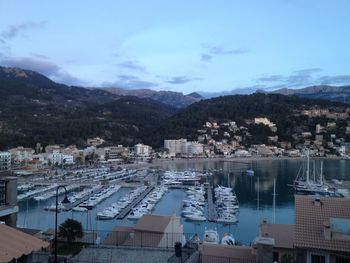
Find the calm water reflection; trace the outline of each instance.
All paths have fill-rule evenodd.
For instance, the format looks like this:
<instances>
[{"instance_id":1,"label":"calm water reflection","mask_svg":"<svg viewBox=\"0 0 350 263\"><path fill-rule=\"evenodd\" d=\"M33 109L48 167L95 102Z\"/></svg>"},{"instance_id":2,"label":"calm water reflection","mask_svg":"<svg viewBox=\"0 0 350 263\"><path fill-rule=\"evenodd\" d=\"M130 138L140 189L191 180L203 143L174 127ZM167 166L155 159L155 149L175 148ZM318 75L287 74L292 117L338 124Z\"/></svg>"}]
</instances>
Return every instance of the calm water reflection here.
<instances>
[{"instance_id":1,"label":"calm water reflection","mask_svg":"<svg viewBox=\"0 0 350 263\"><path fill-rule=\"evenodd\" d=\"M276 206L275 215L276 223L294 223L294 193L288 185L295 177L301 164L301 160L267 160L242 162L220 161L200 161L191 160L183 162L165 162L157 167L166 170L174 170L181 171L190 169L199 170L209 170L214 172L213 177L208 179L214 185L233 186L240 203L239 223L235 225L226 225L206 222L202 223L196 223L183 220L185 233L197 233L202 237L205 227L216 227L221 236L226 232L232 233L236 239L245 244L250 244L257 234L257 226L264 217L272 223L273 215L273 181L276 177ZM130 189L122 188L110 198L104 201L88 213L74 212L61 212L58 217L59 224L67 218L73 218L81 221L85 229L98 229L102 238L113 228L120 225L132 225L136 222L125 219L101 221L96 220L96 213L125 195ZM21 202L19 204L18 226L40 229L54 228L54 212L46 212L43 208L54 203L54 197L46 201L39 202L32 200ZM177 189L169 191L157 205L153 213L157 214L170 215L174 213L181 214L181 200L186 198L186 192ZM326 179L345 179L349 180L350 162L335 160L325 160L324 165L324 172ZM245 171L250 167L256 172L254 177L246 176ZM258 202L258 192L259 194L259 205Z\"/></svg>"}]
</instances>

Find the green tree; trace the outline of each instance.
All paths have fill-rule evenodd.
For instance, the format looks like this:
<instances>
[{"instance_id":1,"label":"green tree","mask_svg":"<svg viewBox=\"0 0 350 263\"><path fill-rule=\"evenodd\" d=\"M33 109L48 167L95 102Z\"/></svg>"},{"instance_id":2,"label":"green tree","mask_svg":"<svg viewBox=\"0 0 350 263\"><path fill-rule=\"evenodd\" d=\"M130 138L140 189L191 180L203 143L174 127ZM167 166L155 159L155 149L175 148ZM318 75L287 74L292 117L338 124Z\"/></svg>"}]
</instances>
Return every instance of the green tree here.
<instances>
[{"instance_id":1,"label":"green tree","mask_svg":"<svg viewBox=\"0 0 350 263\"><path fill-rule=\"evenodd\" d=\"M66 219L59 227L59 236L68 239L66 240L70 243L76 239L77 238L82 238L83 234L82 223L73 219Z\"/></svg>"}]
</instances>

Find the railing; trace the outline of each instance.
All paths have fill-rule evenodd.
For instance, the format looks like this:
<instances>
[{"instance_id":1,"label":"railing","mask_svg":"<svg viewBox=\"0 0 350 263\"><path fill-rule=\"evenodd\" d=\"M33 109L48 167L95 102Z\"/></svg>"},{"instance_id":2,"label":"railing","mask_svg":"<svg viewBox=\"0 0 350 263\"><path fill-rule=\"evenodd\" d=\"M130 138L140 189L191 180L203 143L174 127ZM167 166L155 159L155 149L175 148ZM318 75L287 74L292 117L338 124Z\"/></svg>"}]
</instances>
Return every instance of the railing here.
<instances>
[{"instance_id":1,"label":"railing","mask_svg":"<svg viewBox=\"0 0 350 263\"><path fill-rule=\"evenodd\" d=\"M123 226L121 230L113 231L97 231L93 230L84 232L84 236L80 239L76 239L75 242L79 242L83 243L87 245L98 245L117 246L130 247L169 248L174 249L175 242L181 242L184 246L187 242L187 246L193 248L197 249L197 243L191 239L196 235L192 233L161 233L146 231L135 231L131 228ZM64 242L64 238L59 238L60 242Z\"/></svg>"},{"instance_id":2,"label":"railing","mask_svg":"<svg viewBox=\"0 0 350 263\"><path fill-rule=\"evenodd\" d=\"M256 260L244 259L240 258L228 257L212 256L206 255L202 255L202 257L201 262L204 263L256 263Z\"/></svg>"},{"instance_id":3,"label":"railing","mask_svg":"<svg viewBox=\"0 0 350 263\"><path fill-rule=\"evenodd\" d=\"M161 233L141 231L134 231L133 228L125 226L113 231L85 231L83 238L75 241L81 243L81 247L102 248L108 248L112 249L117 247L121 249L127 249L136 251L141 249L159 251L166 251L171 254L167 261L169 263L197 263L201 262L206 263L255 263L255 260L230 257L205 255L205 254L200 255L198 248L198 236L192 233ZM181 257L175 257L175 243L180 242L183 244ZM76 263L84 263L81 258L75 258L74 260L70 259L69 262ZM59 239L59 246L67 244L64 239ZM90 260L89 262L94 262Z\"/></svg>"},{"instance_id":4,"label":"railing","mask_svg":"<svg viewBox=\"0 0 350 263\"><path fill-rule=\"evenodd\" d=\"M167 262L168 263L198 263L200 262L200 258L199 253L198 251L192 249L184 248L182 251L181 257L176 257L175 253L172 257L170 257Z\"/></svg>"}]
</instances>

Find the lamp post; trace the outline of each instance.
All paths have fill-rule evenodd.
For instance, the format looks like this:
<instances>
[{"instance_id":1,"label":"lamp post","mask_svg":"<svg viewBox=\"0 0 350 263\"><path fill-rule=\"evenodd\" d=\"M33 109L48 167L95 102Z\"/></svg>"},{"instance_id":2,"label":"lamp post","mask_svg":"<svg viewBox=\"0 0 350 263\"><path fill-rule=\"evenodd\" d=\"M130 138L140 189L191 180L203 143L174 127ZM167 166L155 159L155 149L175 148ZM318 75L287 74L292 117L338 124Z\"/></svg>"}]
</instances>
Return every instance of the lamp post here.
<instances>
[{"instance_id":1,"label":"lamp post","mask_svg":"<svg viewBox=\"0 0 350 263\"><path fill-rule=\"evenodd\" d=\"M59 188L63 188L65 191L65 195L64 200L60 203L65 204L66 204L70 203L67 197L67 190L65 186L61 185L56 188L56 200L55 217L55 231L54 248L54 263L55 263L59 262L57 260L57 228L58 210L58 192Z\"/></svg>"}]
</instances>

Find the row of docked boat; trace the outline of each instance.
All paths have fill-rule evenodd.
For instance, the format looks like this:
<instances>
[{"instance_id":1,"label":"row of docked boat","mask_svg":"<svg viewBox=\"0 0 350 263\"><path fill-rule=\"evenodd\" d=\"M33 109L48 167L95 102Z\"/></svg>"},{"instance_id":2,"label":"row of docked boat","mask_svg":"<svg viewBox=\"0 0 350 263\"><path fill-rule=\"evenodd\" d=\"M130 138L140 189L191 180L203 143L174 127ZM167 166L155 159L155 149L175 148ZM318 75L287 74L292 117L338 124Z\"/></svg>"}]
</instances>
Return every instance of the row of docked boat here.
<instances>
[{"instance_id":1,"label":"row of docked boat","mask_svg":"<svg viewBox=\"0 0 350 263\"><path fill-rule=\"evenodd\" d=\"M180 172L176 171L165 171L163 175L163 180L164 184L169 186L184 185L191 185L198 184L202 176L204 176L203 173L196 172L190 171L184 171Z\"/></svg>"},{"instance_id":2,"label":"row of docked boat","mask_svg":"<svg viewBox=\"0 0 350 263\"><path fill-rule=\"evenodd\" d=\"M100 185L94 186L96 187L86 189L68 198L70 202L74 204L74 203L88 194L92 193L88 200L83 202L77 206L72 208L73 211L77 211L84 212L93 207L104 200L112 195L120 189L120 186L116 185L112 185L99 191L99 190L101 187ZM55 204L48 206L45 207L44 210L51 211L55 211L56 207ZM69 210L66 206L59 202L58 207L58 211L65 210ZM93 193L94 192L95 192L98 191L97 193Z\"/></svg>"},{"instance_id":3,"label":"row of docked boat","mask_svg":"<svg viewBox=\"0 0 350 263\"><path fill-rule=\"evenodd\" d=\"M135 200L139 195L145 191L147 187L146 186L142 186L133 190L128 193L117 202L112 204L112 205L97 213L97 219L104 220L112 219L116 217L120 212Z\"/></svg>"},{"instance_id":4,"label":"row of docked boat","mask_svg":"<svg viewBox=\"0 0 350 263\"><path fill-rule=\"evenodd\" d=\"M18 192L22 192L27 191L35 187L35 185L31 183L21 183L23 184L18 184L17 189Z\"/></svg>"},{"instance_id":5,"label":"row of docked boat","mask_svg":"<svg viewBox=\"0 0 350 263\"><path fill-rule=\"evenodd\" d=\"M51 190L39 195L34 196L33 198L37 201L46 200L55 196L56 194L56 189L52 190ZM80 188L80 185L76 184L72 184L65 186L65 187L68 192ZM62 194L66 191L62 188L59 188L58 190L58 194Z\"/></svg>"},{"instance_id":6,"label":"row of docked boat","mask_svg":"<svg viewBox=\"0 0 350 263\"><path fill-rule=\"evenodd\" d=\"M86 188L81 191L74 193L72 194L74 195L69 196L69 201L74 204L76 203L79 204L88 199L90 195L94 194L96 192L100 191L100 190L102 187L103 186L99 184L97 185L96 185L91 188ZM80 207L79 205L74 207L73 206L72 210L78 212L83 212L87 211L87 208L85 207Z\"/></svg>"},{"instance_id":7,"label":"row of docked boat","mask_svg":"<svg viewBox=\"0 0 350 263\"><path fill-rule=\"evenodd\" d=\"M236 214L237 215L239 208L239 206L237 198L235 194L233 193L231 188L229 187L228 187L219 186L214 189L215 199L215 205L217 212L218 216L216 220L217 222L224 223L237 223L238 221Z\"/></svg>"},{"instance_id":8,"label":"row of docked boat","mask_svg":"<svg viewBox=\"0 0 350 263\"><path fill-rule=\"evenodd\" d=\"M153 210L155 206L161 199L168 189L167 187L162 185L163 186L158 186L153 189L136 207L132 209L127 217L129 220L137 219L141 218L144 214L148 214Z\"/></svg>"},{"instance_id":9,"label":"row of docked boat","mask_svg":"<svg viewBox=\"0 0 350 263\"><path fill-rule=\"evenodd\" d=\"M205 213L205 190L204 185L199 185L201 186L197 186L189 187L187 191L186 190L187 195L187 199L183 200L183 203L182 216L187 219L193 221L204 221L206 220Z\"/></svg>"},{"instance_id":10,"label":"row of docked boat","mask_svg":"<svg viewBox=\"0 0 350 263\"><path fill-rule=\"evenodd\" d=\"M92 194L93 195L89 197L89 199L81 203L79 206L87 209L91 209L98 204L104 200L111 196L115 193L120 189L120 186L118 185L111 185L107 187L96 193Z\"/></svg>"},{"instance_id":11,"label":"row of docked boat","mask_svg":"<svg viewBox=\"0 0 350 263\"><path fill-rule=\"evenodd\" d=\"M18 195L17 198L18 201L20 201L31 198L34 196L39 195L45 192L55 189L55 188L59 185L55 183L50 185L49 186L37 188Z\"/></svg>"}]
</instances>

